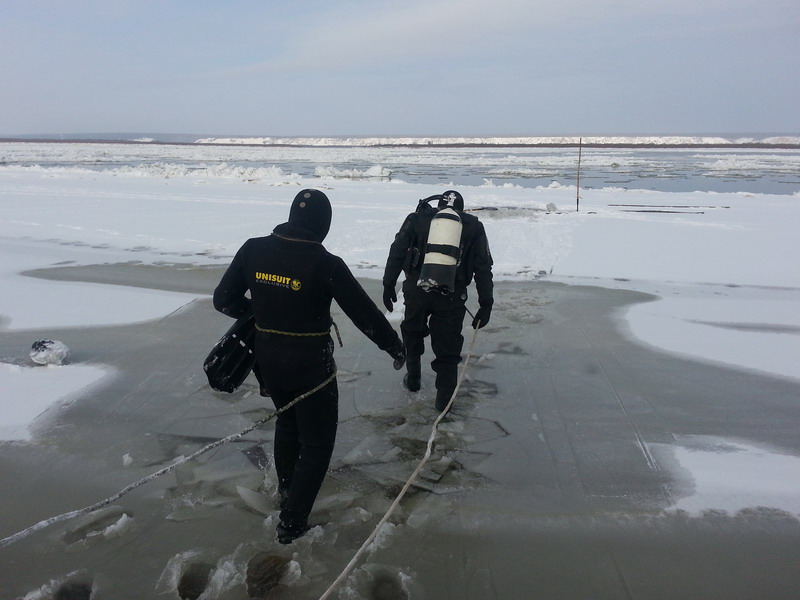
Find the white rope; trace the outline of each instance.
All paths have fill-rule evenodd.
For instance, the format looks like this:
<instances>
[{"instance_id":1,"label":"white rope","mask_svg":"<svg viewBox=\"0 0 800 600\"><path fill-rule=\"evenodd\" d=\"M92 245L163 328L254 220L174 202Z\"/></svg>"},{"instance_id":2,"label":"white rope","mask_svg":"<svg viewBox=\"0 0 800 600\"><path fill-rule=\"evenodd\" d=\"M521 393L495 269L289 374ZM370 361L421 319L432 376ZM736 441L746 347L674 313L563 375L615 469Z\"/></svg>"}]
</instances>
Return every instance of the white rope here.
<instances>
[{"instance_id":1,"label":"white rope","mask_svg":"<svg viewBox=\"0 0 800 600\"><path fill-rule=\"evenodd\" d=\"M297 397L284 406L240 432L231 435L211 443L187 457L181 457L166 467L129 485L114 495L92 505L43 520L36 524L8 537L0 539L0 548L7 546L22 539L35 532L54 524L87 514L110 504L131 491L142 485L174 470L185 463L217 447L240 438L284 412L303 399L315 393L324 387L336 377L336 371L330 377L314 388Z\"/></svg>"},{"instance_id":2,"label":"white rope","mask_svg":"<svg viewBox=\"0 0 800 600\"><path fill-rule=\"evenodd\" d=\"M84 515L97 510L114 502L131 491L144 484L168 473L189 461L217 447L240 438L284 412L303 399L318 391L337 377L335 371L330 377L320 384L244 430L211 443L189 456L180 458L166 467L129 485L110 497L89 506L43 520L17 533L0 540L0 548L7 546L51 525ZM388 510L342 572L319 599L326 600L340 583L347 577L399 504L432 454L432 447L441 421L450 409L462 383L476 342L478 329L476 328L456 386L448 403L434 421L424 456L404 485Z\"/></svg>"},{"instance_id":3,"label":"white rope","mask_svg":"<svg viewBox=\"0 0 800 600\"><path fill-rule=\"evenodd\" d=\"M374 540L383 526L397 507L404 496L413 483L423 467L431 456L433 444L438 430L438 426L440 422L450 409L463 380L472 354L477 337L478 329L476 328L455 389L447 405L440 413L433 424L431 434L428 440L425 454L421 461L408 479L388 510L338 577L321 596L319 600L327 600L339 584L346 579L368 547Z\"/></svg>"}]
</instances>

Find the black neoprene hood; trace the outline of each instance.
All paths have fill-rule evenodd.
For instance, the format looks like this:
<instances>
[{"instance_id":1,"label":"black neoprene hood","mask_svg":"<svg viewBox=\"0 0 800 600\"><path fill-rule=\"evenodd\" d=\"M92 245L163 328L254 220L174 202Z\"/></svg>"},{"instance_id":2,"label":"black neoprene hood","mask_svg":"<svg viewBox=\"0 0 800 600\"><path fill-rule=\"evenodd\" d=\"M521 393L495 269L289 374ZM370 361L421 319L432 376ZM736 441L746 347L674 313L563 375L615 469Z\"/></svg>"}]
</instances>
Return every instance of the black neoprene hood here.
<instances>
[{"instance_id":1,"label":"black neoprene hood","mask_svg":"<svg viewBox=\"0 0 800 600\"><path fill-rule=\"evenodd\" d=\"M289 224L306 230L314 234L316 241L323 241L330 229L332 213L330 201L323 192L313 189L303 189L296 195L291 206L289 217Z\"/></svg>"}]
</instances>

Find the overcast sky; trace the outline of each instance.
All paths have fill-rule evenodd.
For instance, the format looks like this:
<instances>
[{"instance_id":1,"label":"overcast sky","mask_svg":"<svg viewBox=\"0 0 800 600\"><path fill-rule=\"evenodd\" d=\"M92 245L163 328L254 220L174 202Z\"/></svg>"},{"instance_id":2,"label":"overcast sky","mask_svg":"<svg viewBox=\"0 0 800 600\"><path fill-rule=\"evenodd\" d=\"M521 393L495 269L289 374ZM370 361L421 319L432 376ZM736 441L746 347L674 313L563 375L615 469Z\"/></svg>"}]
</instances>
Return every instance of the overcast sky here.
<instances>
[{"instance_id":1,"label":"overcast sky","mask_svg":"<svg viewBox=\"0 0 800 600\"><path fill-rule=\"evenodd\" d=\"M776 133L800 133L800 3L796 0L385 0L227 0L2 0L0 8L0 134L134 132L233 135L469 135Z\"/></svg>"}]
</instances>

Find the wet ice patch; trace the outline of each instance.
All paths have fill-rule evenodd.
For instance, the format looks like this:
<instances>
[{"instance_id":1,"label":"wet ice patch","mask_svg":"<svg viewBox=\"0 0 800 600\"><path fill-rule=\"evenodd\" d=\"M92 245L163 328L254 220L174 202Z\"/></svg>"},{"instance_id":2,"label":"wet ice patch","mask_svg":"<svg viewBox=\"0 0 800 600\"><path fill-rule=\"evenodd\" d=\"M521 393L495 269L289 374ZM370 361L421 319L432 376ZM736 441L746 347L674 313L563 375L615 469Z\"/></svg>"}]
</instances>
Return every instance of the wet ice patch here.
<instances>
[{"instance_id":1,"label":"wet ice patch","mask_svg":"<svg viewBox=\"0 0 800 600\"><path fill-rule=\"evenodd\" d=\"M680 438L675 446L659 444L652 445L653 450L662 455L667 452L673 460L658 461L672 465L672 469L679 480L683 480L689 493L676 502L674 508L694 513L712 509L728 511L732 513L746 508L765 507L778 509L800 516L800 457L785 454L777 450L754 446L743 442L703 436L685 436Z\"/></svg>"},{"instance_id":2,"label":"wet ice patch","mask_svg":"<svg viewBox=\"0 0 800 600\"><path fill-rule=\"evenodd\" d=\"M100 535L108 528L118 521L118 519L126 514L118 508L111 508L91 513L85 518L78 520L79 524L71 528L65 532L62 539L68 545L85 540L88 538Z\"/></svg>"},{"instance_id":3,"label":"wet ice patch","mask_svg":"<svg viewBox=\"0 0 800 600\"><path fill-rule=\"evenodd\" d=\"M116 521L104 529L102 533L103 537L107 539L111 539L124 536L133 526L134 522L132 517L127 514L123 513Z\"/></svg>"},{"instance_id":4,"label":"wet ice patch","mask_svg":"<svg viewBox=\"0 0 800 600\"><path fill-rule=\"evenodd\" d=\"M66 531L62 538L65 544L69 545L80 544L87 546L103 540L108 540L123 536L134 527L134 520L131 512L117 507L112 507L94 512L85 517L78 525Z\"/></svg>"},{"instance_id":5,"label":"wet ice patch","mask_svg":"<svg viewBox=\"0 0 800 600\"><path fill-rule=\"evenodd\" d=\"M361 497L357 492L349 490L345 490L334 494L326 494L317 498L314 506L315 512L332 512L346 509Z\"/></svg>"},{"instance_id":6,"label":"wet ice patch","mask_svg":"<svg viewBox=\"0 0 800 600\"><path fill-rule=\"evenodd\" d=\"M453 460L453 459L447 456L442 456L439 460L433 461L429 461L424 469L419 474L419 478L434 483L438 483L447 472L456 465Z\"/></svg>"},{"instance_id":7,"label":"wet ice patch","mask_svg":"<svg viewBox=\"0 0 800 600\"><path fill-rule=\"evenodd\" d=\"M450 436L457 434L462 434L465 429L465 425L463 421L457 420L447 422L443 422L438 426L439 431L444 433Z\"/></svg>"},{"instance_id":8,"label":"wet ice patch","mask_svg":"<svg viewBox=\"0 0 800 600\"><path fill-rule=\"evenodd\" d=\"M290 560L286 565L285 571L280 583L286 586L292 586L300 582L303 572L301 565L297 560Z\"/></svg>"},{"instance_id":9,"label":"wet ice patch","mask_svg":"<svg viewBox=\"0 0 800 600\"><path fill-rule=\"evenodd\" d=\"M475 364L479 364L483 362L488 361L494 360L496 355L493 353L488 353L478 356L478 357Z\"/></svg>"},{"instance_id":10,"label":"wet ice patch","mask_svg":"<svg viewBox=\"0 0 800 600\"><path fill-rule=\"evenodd\" d=\"M258 513L263 515L267 515L275 510L274 504L268 496L240 485L236 485L236 489L237 493L247 506Z\"/></svg>"},{"instance_id":11,"label":"wet ice patch","mask_svg":"<svg viewBox=\"0 0 800 600\"><path fill-rule=\"evenodd\" d=\"M368 547L368 551L373 552L379 549L386 548L391 545L391 540L394 536L397 526L394 524L386 522L382 525L372 542Z\"/></svg>"},{"instance_id":12,"label":"wet ice patch","mask_svg":"<svg viewBox=\"0 0 800 600\"><path fill-rule=\"evenodd\" d=\"M366 438L345 456L342 458L342 462L347 465L351 465L368 464L382 462L391 462L397 459L403 451L381 436L376 435Z\"/></svg>"},{"instance_id":13,"label":"wet ice patch","mask_svg":"<svg viewBox=\"0 0 800 600\"><path fill-rule=\"evenodd\" d=\"M346 511L345 511L340 520L340 525L346 525L364 523L368 522L373 517L372 513L360 507L355 507Z\"/></svg>"}]
</instances>

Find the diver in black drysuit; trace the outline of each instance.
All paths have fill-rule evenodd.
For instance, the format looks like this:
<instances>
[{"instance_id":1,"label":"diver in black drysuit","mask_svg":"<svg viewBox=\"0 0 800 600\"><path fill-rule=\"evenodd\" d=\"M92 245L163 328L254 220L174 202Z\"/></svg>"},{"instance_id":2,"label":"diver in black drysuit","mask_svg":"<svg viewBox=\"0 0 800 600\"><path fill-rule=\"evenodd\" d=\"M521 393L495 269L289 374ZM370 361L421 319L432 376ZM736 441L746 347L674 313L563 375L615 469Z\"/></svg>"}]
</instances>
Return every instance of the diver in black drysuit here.
<instances>
[{"instance_id":1,"label":"diver in black drysuit","mask_svg":"<svg viewBox=\"0 0 800 600\"><path fill-rule=\"evenodd\" d=\"M336 372L330 328L332 324L330 309L332 298L361 331L381 349L387 351L395 360L395 368L401 368L405 351L400 338L354 277L342 259L328 252L321 243L328 233L331 220L331 206L325 194L317 190L302 190L293 200L288 222L277 226L270 236L248 239L237 253L214 292L214 308L236 319L252 310L256 321L255 359L260 381L278 409L333 376ZM335 441L338 417L338 390L335 377L327 385L278 416L275 429L274 456L281 502L280 522L277 531L280 543L288 543L308 530L307 520L328 468ZM249 289L251 299L244 297Z\"/></svg>"},{"instance_id":2,"label":"diver in black drysuit","mask_svg":"<svg viewBox=\"0 0 800 600\"><path fill-rule=\"evenodd\" d=\"M480 328L488 324L493 304L492 259L484 227L476 216L464 212L464 202L460 193L450 190L441 195L437 209L452 208L459 214L462 225L454 290L450 291L439 289L425 290L417 285L422 268L431 220L437 211L427 205L427 200L421 201L418 210L406 217L390 248L383 278L383 303L391 313L396 300L395 287L401 271L406 275L402 286L405 309L401 330L406 349L406 374L402 383L411 391L419 391L421 384L421 356L424 351L424 338L430 333L432 349L435 357L431 365L436 374L436 409L441 411L448 405L457 383L457 371L464 339L461 332L466 311L467 289L474 277L478 298L479 308L472 322L472 328Z\"/></svg>"}]
</instances>

